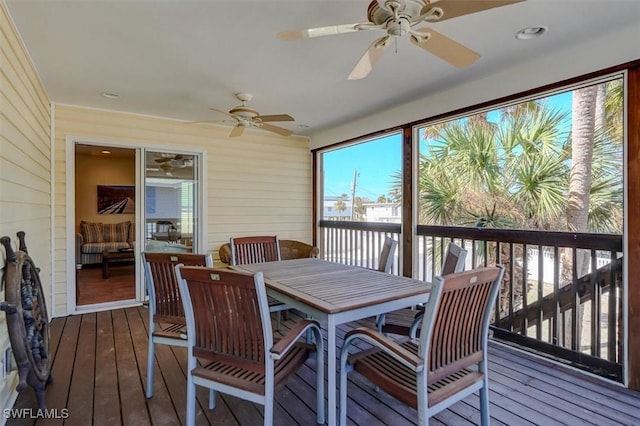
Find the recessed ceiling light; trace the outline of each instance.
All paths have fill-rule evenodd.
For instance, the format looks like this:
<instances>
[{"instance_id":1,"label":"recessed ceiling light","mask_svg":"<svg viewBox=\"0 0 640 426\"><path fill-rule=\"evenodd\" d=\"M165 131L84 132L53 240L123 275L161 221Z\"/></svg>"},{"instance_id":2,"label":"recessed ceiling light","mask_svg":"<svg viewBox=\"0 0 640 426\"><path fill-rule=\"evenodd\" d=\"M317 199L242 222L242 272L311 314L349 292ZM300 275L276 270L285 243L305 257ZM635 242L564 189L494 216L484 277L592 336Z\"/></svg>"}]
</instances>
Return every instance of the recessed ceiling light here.
<instances>
[{"instance_id":1,"label":"recessed ceiling light","mask_svg":"<svg viewBox=\"0 0 640 426\"><path fill-rule=\"evenodd\" d=\"M103 92L101 95L106 98L109 99L116 99L120 97L120 95L113 93L107 92Z\"/></svg>"},{"instance_id":2,"label":"recessed ceiling light","mask_svg":"<svg viewBox=\"0 0 640 426\"><path fill-rule=\"evenodd\" d=\"M515 37L519 40L526 40L536 38L541 36L549 29L545 26L531 26L526 28L522 29L516 33Z\"/></svg>"},{"instance_id":3,"label":"recessed ceiling light","mask_svg":"<svg viewBox=\"0 0 640 426\"><path fill-rule=\"evenodd\" d=\"M111 151L107 150L102 150L101 153L104 154L111 154Z\"/></svg>"},{"instance_id":4,"label":"recessed ceiling light","mask_svg":"<svg viewBox=\"0 0 640 426\"><path fill-rule=\"evenodd\" d=\"M306 124L299 124L298 123L297 128L304 129L309 128L310 126Z\"/></svg>"}]
</instances>

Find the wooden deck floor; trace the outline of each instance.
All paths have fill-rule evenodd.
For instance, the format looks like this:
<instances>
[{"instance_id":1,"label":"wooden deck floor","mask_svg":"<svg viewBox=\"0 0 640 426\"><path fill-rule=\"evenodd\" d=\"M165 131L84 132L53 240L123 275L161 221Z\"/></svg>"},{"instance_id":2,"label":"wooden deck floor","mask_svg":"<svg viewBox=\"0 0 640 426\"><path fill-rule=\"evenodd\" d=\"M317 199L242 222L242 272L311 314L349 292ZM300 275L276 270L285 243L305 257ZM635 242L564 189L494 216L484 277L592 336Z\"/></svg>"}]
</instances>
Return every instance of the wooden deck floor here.
<instances>
[{"instance_id":1,"label":"wooden deck floor","mask_svg":"<svg viewBox=\"0 0 640 426\"><path fill-rule=\"evenodd\" d=\"M53 319L50 350L53 356L53 373L55 380L47 389L46 397L48 409L68 409L68 419L44 420L8 418L7 425L45 424L50 425L184 425L186 376L185 349L157 346L155 396L147 401L144 391L147 359L147 336L148 310L140 307ZM492 342L490 350L490 393L492 425L640 425L640 394ZM376 393L364 379L352 373L349 385L349 422L353 425L414 425L417 418L415 410L406 407L382 392ZM313 361L309 361L276 397L275 425L315 425L315 398ZM197 425L262 425L262 407L225 395L218 395L218 407L213 412L207 409L207 392L200 389ZM474 395L438 415L432 424L457 425L479 424L478 396ZM15 409L37 409L33 392L30 388L21 394L14 405ZM292 324L290 320L283 322L283 329ZM349 327L340 329L343 336Z\"/></svg>"}]
</instances>

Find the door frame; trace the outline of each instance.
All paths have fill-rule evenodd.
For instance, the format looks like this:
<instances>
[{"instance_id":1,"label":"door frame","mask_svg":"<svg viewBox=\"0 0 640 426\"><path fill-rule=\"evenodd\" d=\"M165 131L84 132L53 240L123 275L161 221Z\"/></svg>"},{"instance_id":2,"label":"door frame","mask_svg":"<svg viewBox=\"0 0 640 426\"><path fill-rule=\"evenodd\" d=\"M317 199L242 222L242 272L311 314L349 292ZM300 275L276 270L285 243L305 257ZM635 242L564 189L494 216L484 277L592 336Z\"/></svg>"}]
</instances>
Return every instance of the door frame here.
<instances>
[{"instance_id":1,"label":"door frame","mask_svg":"<svg viewBox=\"0 0 640 426\"><path fill-rule=\"evenodd\" d=\"M75 180L76 176L75 157L75 149L78 144L130 149L135 150L135 194L137 202L135 208L135 241L144 242L144 220L145 197L144 186L145 168L144 155L145 151L176 152L197 156L199 165L196 176L198 184L197 192L198 198L195 208L199 219L196 243L193 248L194 252L204 252L206 248L206 205L204 198L207 192L206 185L206 150L201 147L189 146L172 146L150 143L92 138L71 135L67 135L65 147L66 161L66 219L65 223L66 229L66 315L81 314L131 306L139 306L145 299L144 269L140 261L135 261L136 287L136 298L132 300L120 301L91 305L78 309L76 294L75 203ZM142 246L138 242L135 247L135 253L136 259L141 259Z\"/></svg>"}]
</instances>

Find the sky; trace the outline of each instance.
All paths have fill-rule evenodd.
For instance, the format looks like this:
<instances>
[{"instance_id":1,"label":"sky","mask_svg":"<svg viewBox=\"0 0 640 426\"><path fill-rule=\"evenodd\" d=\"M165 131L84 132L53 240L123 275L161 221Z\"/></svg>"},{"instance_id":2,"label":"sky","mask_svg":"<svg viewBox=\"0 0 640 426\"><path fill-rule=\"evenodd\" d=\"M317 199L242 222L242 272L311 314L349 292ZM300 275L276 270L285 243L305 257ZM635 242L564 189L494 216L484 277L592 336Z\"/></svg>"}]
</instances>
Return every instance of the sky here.
<instances>
[{"instance_id":1,"label":"sky","mask_svg":"<svg viewBox=\"0 0 640 426\"><path fill-rule=\"evenodd\" d=\"M326 152L323 159L325 180L324 193L328 196L338 196L344 193L350 196L352 191L352 184L354 180L354 171L357 170L358 176L356 182L356 195L374 201L381 195L388 195L392 186L392 175L401 170L401 134L393 134L376 140L365 142L345 148Z\"/></svg>"},{"instance_id":2,"label":"sky","mask_svg":"<svg viewBox=\"0 0 640 426\"><path fill-rule=\"evenodd\" d=\"M329 196L339 196L343 194L351 195L355 170L358 174L356 188L356 195L374 201L381 195L388 195L393 185L392 175L401 171L401 146L402 136L399 132L377 139L365 141L359 144L326 152L324 156L324 195ZM571 112L572 91L569 91L548 97L547 101L551 106ZM492 113L488 113L491 120Z\"/></svg>"}]
</instances>

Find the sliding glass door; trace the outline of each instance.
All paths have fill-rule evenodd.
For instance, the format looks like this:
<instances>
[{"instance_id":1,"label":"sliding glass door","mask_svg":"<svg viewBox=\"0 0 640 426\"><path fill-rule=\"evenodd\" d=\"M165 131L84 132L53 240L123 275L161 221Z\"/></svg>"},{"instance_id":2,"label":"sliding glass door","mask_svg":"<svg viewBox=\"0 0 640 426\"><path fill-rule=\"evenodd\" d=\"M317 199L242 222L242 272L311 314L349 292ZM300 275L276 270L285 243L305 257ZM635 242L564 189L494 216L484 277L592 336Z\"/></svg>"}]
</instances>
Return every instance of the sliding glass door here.
<instances>
[{"instance_id":1,"label":"sliding glass door","mask_svg":"<svg viewBox=\"0 0 640 426\"><path fill-rule=\"evenodd\" d=\"M198 175L199 159L197 155L167 152L151 151L145 151L145 208L144 217L145 251L163 251L186 252L197 251L198 243L197 239L198 233L197 225L198 221Z\"/></svg>"}]
</instances>

